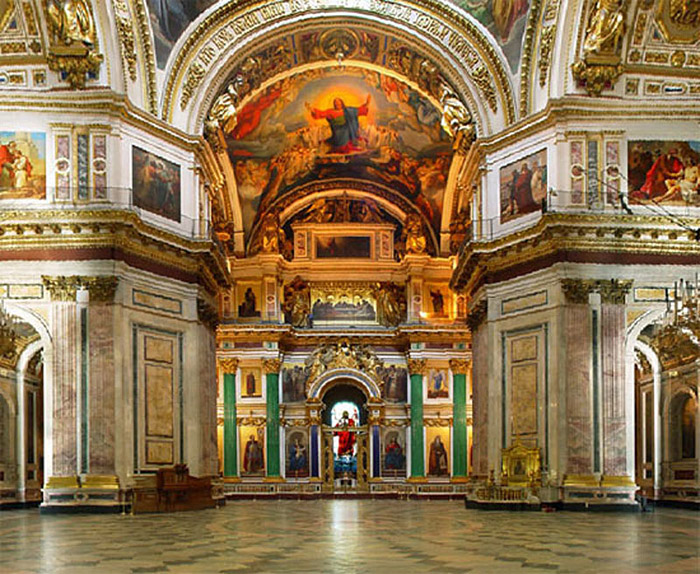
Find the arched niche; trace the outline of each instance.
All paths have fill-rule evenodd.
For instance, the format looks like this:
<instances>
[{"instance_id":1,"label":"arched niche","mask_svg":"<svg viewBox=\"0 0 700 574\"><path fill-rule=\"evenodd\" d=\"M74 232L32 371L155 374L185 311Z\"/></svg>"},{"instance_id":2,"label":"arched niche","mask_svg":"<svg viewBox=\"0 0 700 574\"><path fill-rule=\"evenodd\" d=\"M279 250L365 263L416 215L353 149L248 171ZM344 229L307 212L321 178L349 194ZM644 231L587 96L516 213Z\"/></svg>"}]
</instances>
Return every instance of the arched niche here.
<instances>
[{"instance_id":1,"label":"arched niche","mask_svg":"<svg viewBox=\"0 0 700 574\"><path fill-rule=\"evenodd\" d=\"M356 369L344 368L335 368L324 372L311 382L307 395L310 402L317 402L323 399L324 395L332 388L339 385L349 385L358 388L367 398L368 402L374 402L381 401L381 389L377 381L363 372Z\"/></svg>"}]
</instances>

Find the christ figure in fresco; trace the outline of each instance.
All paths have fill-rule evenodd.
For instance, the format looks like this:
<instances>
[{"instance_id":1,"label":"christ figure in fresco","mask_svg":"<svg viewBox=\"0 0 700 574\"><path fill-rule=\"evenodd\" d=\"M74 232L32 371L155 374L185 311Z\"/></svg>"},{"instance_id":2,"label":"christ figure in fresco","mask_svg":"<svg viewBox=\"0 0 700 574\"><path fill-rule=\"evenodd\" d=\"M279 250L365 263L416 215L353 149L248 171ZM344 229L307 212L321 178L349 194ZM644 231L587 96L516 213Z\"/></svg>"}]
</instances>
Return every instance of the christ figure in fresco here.
<instances>
[{"instance_id":1,"label":"christ figure in fresco","mask_svg":"<svg viewBox=\"0 0 700 574\"><path fill-rule=\"evenodd\" d=\"M346 106L342 98L335 98L333 102L333 108L322 110L313 107L307 102L306 106L314 119L327 119L333 135L327 140L331 148L331 153L344 154L363 150L362 143L363 139L360 135L359 116L367 116L371 95L368 95L365 103L358 107Z\"/></svg>"}]
</instances>

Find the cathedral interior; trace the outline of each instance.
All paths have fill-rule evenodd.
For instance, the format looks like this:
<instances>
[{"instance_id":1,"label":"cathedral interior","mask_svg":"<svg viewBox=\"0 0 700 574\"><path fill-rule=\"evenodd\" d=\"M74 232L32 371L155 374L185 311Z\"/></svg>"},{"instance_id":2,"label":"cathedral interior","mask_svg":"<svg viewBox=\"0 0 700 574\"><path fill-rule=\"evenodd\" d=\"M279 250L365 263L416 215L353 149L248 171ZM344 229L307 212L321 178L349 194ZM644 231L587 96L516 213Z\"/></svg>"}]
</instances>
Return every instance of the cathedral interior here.
<instances>
[{"instance_id":1,"label":"cathedral interior","mask_svg":"<svg viewBox=\"0 0 700 574\"><path fill-rule=\"evenodd\" d=\"M0 509L39 507L32 512L162 512L279 499L439 499L470 508L638 510L642 505L700 507L698 396L700 370L700 2L693 0L0 0Z\"/></svg>"}]
</instances>

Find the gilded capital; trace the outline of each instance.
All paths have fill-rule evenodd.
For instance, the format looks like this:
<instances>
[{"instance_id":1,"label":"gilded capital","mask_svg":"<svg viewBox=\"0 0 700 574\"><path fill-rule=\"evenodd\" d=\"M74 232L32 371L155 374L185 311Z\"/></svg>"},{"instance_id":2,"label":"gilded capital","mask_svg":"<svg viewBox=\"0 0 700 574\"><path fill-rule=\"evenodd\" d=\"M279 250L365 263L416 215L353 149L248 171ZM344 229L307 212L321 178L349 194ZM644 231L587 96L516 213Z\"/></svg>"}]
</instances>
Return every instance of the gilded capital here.
<instances>
[{"instance_id":1,"label":"gilded capital","mask_svg":"<svg viewBox=\"0 0 700 574\"><path fill-rule=\"evenodd\" d=\"M220 368L224 373L229 374L236 374L239 364L239 359L235 358L223 358L219 360L219 364Z\"/></svg>"},{"instance_id":2,"label":"gilded capital","mask_svg":"<svg viewBox=\"0 0 700 574\"><path fill-rule=\"evenodd\" d=\"M281 361L278 359L263 359L262 361L263 369L266 374L278 374L281 368Z\"/></svg>"},{"instance_id":3,"label":"gilded capital","mask_svg":"<svg viewBox=\"0 0 700 574\"><path fill-rule=\"evenodd\" d=\"M467 359L450 359L449 364L450 368L453 374L467 374L471 360Z\"/></svg>"},{"instance_id":4,"label":"gilded capital","mask_svg":"<svg viewBox=\"0 0 700 574\"><path fill-rule=\"evenodd\" d=\"M424 359L408 359L408 370L411 375L416 374L425 375L427 371L427 361Z\"/></svg>"},{"instance_id":5,"label":"gilded capital","mask_svg":"<svg viewBox=\"0 0 700 574\"><path fill-rule=\"evenodd\" d=\"M71 301L75 303L77 291L80 286L79 276L58 276L54 277L46 276L42 276L42 282L49 293L52 301Z\"/></svg>"}]
</instances>

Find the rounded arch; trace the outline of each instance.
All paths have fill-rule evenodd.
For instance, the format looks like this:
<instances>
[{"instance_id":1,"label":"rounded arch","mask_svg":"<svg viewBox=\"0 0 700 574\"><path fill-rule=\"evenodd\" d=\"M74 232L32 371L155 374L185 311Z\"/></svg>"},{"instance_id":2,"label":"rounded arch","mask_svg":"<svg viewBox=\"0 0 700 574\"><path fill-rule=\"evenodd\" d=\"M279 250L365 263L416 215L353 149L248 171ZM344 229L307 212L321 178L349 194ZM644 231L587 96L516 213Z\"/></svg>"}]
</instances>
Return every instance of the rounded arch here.
<instances>
[{"instance_id":1,"label":"rounded arch","mask_svg":"<svg viewBox=\"0 0 700 574\"><path fill-rule=\"evenodd\" d=\"M351 385L357 387L364 393L368 400L374 402L381 401L381 389L377 381L361 371L356 369L344 368L331 369L323 373L310 383L308 394L308 400L322 399L325 393L332 388L338 385Z\"/></svg>"},{"instance_id":2,"label":"rounded arch","mask_svg":"<svg viewBox=\"0 0 700 574\"><path fill-rule=\"evenodd\" d=\"M488 32L472 16L434 0L390 2L382 1L349 10L341 0L323 0L317 9L298 9L286 2L279 0L262 5L251 2L230 3L214 6L200 16L176 45L167 67L165 84L161 104L161 116L177 127L192 133L199 131L201 120L215 95L220 92L238 56L282 36L293 28L298 30L308 26L353 25L396 35L428 56L462 100L468 104L485 136L497 132L516 120L513 80L501 49Z\"/></svg>"}]
</instances>

